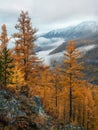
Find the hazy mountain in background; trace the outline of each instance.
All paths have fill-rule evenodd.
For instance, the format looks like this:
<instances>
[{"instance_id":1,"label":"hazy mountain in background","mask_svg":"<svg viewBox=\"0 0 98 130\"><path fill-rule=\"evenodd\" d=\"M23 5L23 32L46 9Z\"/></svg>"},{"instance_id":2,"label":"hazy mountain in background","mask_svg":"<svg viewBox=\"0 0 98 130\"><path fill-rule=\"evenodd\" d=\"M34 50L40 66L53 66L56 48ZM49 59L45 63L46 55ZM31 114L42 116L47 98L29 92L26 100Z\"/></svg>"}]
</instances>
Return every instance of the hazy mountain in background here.
<instances>
[{"instance_id":1,"label":"hazy mountain in background","mask_svg":"<svg viewBox=\"0 0 98 130\"><path fill-rule=\"evenodd\" d=\"M83 57L83 59L82 59L84 63L86 70L86 76L88 80L89 81L95 83L97 82L95 81L97 80L93 79L94 74L96 78L98 76L96 72L93 72L93 68L95 68L95 70L97 70L98 62L98 23L94 21L86 21L74 26L70 26L63 29L61 29L53 30L47 33L43 34L38 37L37 44L37 55L41 58L43 59L44 63L48 64L49 65L53 66L58 64L59 65L62 63L65 49L68 42L70 40L74 39L76 43L76 47L81 53ZM92 69L87 69L86 66L89 66L87 65L92 66L92 65L94 66L90 68Z\"/></svg>"},{"instance_id":2,"label":"hazy mountain in background","mask_svg":"<svg viewBox=\"0 0 98 130\"><path fill-rule=\"evenodd\" d=\"M39 56L45 60L49 58L50 57L54 56L54 54L58 56L59 55L63 55L63 51L64 51L68 41L72 39L73 39L77 42L76 43L77 48L80 48L83 52L83 48L85 48L87 49L84 49L84 51L89 51L96 48L95 46L97 46L98 40L98 23L95 21L86 21L84 22L83 22L79 24L74 26L70 26L63 29L61 29L53 30L47 33L43 34L38 37L36 51L37 51ZM79 47L83 47L81 48Z\"/></svg>"},{"instance_id":3,"label":"hazy mountain in background","mask_svg":"<svg viewBox=\"0 0 98 130\"><path fill-rule=\"evenodd\" d=\"M85 37L97 32L98 30L98 23L95 21L86 21L84 22L83 22L79 24L74 26L70 26L63 29L61 29L53 30L45 34L41 35L41 37L48 38L48 39L51 38L59 38L57 37L62 38L66 39L64 40L75 39Z\"/></svg>"}]
</instances>

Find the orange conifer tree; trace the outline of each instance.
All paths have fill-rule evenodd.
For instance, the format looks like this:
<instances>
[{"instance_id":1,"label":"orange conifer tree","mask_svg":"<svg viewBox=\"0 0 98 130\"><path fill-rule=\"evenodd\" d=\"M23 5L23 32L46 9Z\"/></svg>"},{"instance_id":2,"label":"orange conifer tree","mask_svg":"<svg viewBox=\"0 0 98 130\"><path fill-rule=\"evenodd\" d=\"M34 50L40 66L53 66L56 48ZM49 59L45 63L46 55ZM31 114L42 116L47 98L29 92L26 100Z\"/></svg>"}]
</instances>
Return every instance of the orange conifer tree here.
<instances>
[{"instance_id":1,"label":"orange conifer tree","mask_svg":"<svg viewBox=\"0 0 98 130\"><path fill-rule=\"evenodd\" d=\"M36 29L32 28L31 21L30 16L29 18L28 12L23 12L23 10L20 14L20 16L18 20L18 22L15 27L16 28L18 32L13 35L13 36L15 40L14 56L16 61L23 67L24 77L26 83L27 81L27 84L31 84L29 83L32 82L33 78L32 75L35 70L36 66L38 63L38 58L36 56L34 49L34 43L36 39L35 32L36 34Z\"/></svg>"},{"instance_id":2,"label":"orange conifer tree","mask_svg":"<svg viewBox=\"0 0 98 130\"><path fill-rule=\"evenodd\" d=\"M64 55L65 56L64 63L65 70L66 82L65 80L67 87L68 85L69 93L69 109L70 107L69 114L70 119L69 121L71 125L73 121L73 92L77 87L78 86L79 86L80 79L81 79L83 75L82 73L83 67L81 63L78 63L78 59L80 55L80 52L76 50L75 43L74 41L69 41L68 45L67 46L66 51Z\"/></svg>"}]
</instances>

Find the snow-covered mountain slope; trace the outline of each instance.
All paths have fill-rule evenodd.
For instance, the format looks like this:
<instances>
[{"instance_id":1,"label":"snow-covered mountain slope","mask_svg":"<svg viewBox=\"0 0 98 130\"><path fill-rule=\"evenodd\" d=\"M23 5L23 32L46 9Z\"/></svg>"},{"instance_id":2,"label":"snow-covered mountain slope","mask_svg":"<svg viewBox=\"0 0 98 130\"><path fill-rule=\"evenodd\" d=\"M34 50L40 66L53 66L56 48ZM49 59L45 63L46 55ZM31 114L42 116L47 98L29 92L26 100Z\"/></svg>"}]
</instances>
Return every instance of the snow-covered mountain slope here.
<instances>
[{"instance_id":1,"label":"snow-covered mountain slope","mask_svg":"<svg viewBox=\"0 0 98 130\"><path fill-rule=\"evenodd\" d=\"M96 49L98 45L98 23L94 21L86 21L74 26L70 26L63 29L61 29L53 30L47 33L43 34L38 37L37 44L37 53L38 57L43 59L46 64L50 64L51 59L54 59L56 61L60 61L62 58L67 44L69 40L74 39L76 43L76 46L83 54L88 55L90 50L90 53Z\"/></svg>"},{"instance_id":2,"label":"snow-covered mountain slope","mask_svg":"<svg viewBox=\"0 0 98 130\"><path fill-rule=\"evenodd\" d=\"M49 39L52 38L57 38L58 37L66 39L66 40L71 39L75 39L84 37L89 35L98 31L98 23L95 21L86 21L84 22L83 22L79 24L74 26L70 26L62 29L53 30L49 32L42 35L41 36Z\"/></svg>"}]
</instances>

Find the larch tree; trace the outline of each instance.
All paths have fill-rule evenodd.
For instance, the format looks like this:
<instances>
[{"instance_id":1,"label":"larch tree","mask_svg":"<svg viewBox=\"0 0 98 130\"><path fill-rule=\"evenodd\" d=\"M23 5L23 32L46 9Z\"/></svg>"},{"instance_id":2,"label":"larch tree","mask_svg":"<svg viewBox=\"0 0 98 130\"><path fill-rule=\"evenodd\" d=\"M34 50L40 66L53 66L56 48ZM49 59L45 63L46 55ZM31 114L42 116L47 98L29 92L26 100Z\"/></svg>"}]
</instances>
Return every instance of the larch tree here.
<instances>
[{"instance_id":1,"label":"larch tree","mask_svg":"<svg viewBox=\"0 0 98 130\"><path fill-rule=\"evenodd\" d=\"M15 61L17 61L20 65L21 66L23 67L23 70L25 82L27 82L27 84L30 84L33 79L33 76L32 75L35 70L36 66L38 63L38 58L36 56L34 49L34 42L36 41L36 37L35 34L37 30L33 28L32 27L31 20L28 14L28 12L23 12L23 10L20 14L20 17L18 18L18 22L15 27L18 32L13 35L13 36L15 40L15 44L14 53Z\"/></svg>"},{"instance_id":2,"label":"larch tree","mask_svg":"<svg viewBox=\"0 0 98 130\"><path fill-rule=\"evenodd\" d=\"M54 101L54 113L56 118L59 118L59 105L60 101L59 103L60 97L60 92L62 89L62 80L61 75L60 68L56 66L52 71L52 76L51 80L53 88L52 87L53 94L54 94L52 98Z\"/></svg>"},{"instance_id":3,"label":"larch tree","mask_svg":"<svg viewBox=\"0 0 98 130\"><path fill-rule=\"evenodd\" d=\"M6 26L4 23L2 26L2 30L0 38L0 51L2 51L6 46L7 48L8 41L9 43L9 37L8 39Z\"/></svg>"},{"instance_id":4,"label":"larch tree","mask_svg":"<svg viewBox=\"0 0 98 130\"><path fill-rule=\"evenodd\" d=\"M43 103L45 107L49 106L48 101L49 103L49 95L50 97L49 92L51 85L50 81L51 79L51 74L49 66L43 66L41 67L40 68L39 73L40 75L39 84L41 88L43 91Z\"/></svg>"},{"instance_id":5,"label":"larch tree","mask_svg":"<svg viewBox=\"0 0 98 130\"><path fill-rule=\"evenodd\" d=\"M10 89L14 90L17 94L20 92L21 88L21 86L25 85L24 74L22 71L22 67L21 69L16 61L14 68L13 69L13 73L12 77L11 81L12 79L12 84L9 85Z\"/></svg>"},{"instance_id":6,"label":"larch tree","mask_svg":"<svg viewBox=\"0 0 98 130\"><path fill-rule=\"evenodd\" d=\"M7 45L9 41L7 34L6 25L4 25L6 24L2 25L2 32L0 38L0 66L1 64L0 75L1 75L0 78L1 76L0 80L2 85L6 87L11 83L11 78L13 73L12 68L14 67L13 63L13 59L11 58L11 54L9 50L8 48L7 50Z\"/></svg>"},{"instance_id":7,"label":"larch tree","mask_svg":"<svg viewBox=\"0 0 98 130\"><path fill-rule=\"evenodd\" d=\"M64 60L64 64L65 74L66 79L65 83L66 81L66 86L68 86L69 92L69 123L72 124L73 120L73 95L75 88L76 90L79 85L80 79L81 79L83 75L82 72L83 68L82 63L80 63L79 64L78 59L80 56L80 52L76 50L75 43L73 40L71 42L70 40L66 48L66 50L64 56L65 56Z\"/></svg>"}]
</instances>

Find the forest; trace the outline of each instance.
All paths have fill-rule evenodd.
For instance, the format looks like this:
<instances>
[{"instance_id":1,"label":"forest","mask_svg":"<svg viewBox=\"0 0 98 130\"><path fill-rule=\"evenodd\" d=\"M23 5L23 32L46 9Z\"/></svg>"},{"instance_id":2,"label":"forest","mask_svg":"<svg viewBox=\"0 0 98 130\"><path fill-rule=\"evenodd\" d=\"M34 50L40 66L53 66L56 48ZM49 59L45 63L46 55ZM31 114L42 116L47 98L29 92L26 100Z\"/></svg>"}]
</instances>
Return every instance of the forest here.
<instances>
[{"instance_id":1,"label":"forest","mask_svg":"<svg viewBox=\"0 0 98 130\"><path fill-rule=\"evenodd\" d=\"M93 84L89 82L85 79L85 74L86 68L83 62L82 58L82 54L76 49L76 45L73 39L68 42L65 50L63 62L61 65L49 66L44 64L42 59L38 58L35 51L35 47L37 38L36 34L38 29L32 27L31 19L29 16L28 12L21 11L21 12L16 25L15 26L16 31L10 38L7 33L7 28L4 23L1 28L0 41L0 90L6 90L13 94L18 98L22 94L29 98L33 97L37 95L40 97L43 106L47 115L51 116L53 125L61 125L65 126L70 125L70 130L74 130L73 126L82 128L85 130L98 130L98 88L97 84ZM14 39L14 47L9 50L8 45L11 41L11 39ZM51 130L64 130L59 128L51 128ZM34 130L32 129L22 129L25 130ZM9 130L11 129L6 128ZM1 116L0 119L1 122Z\"/></svg>"}]
</instances>

